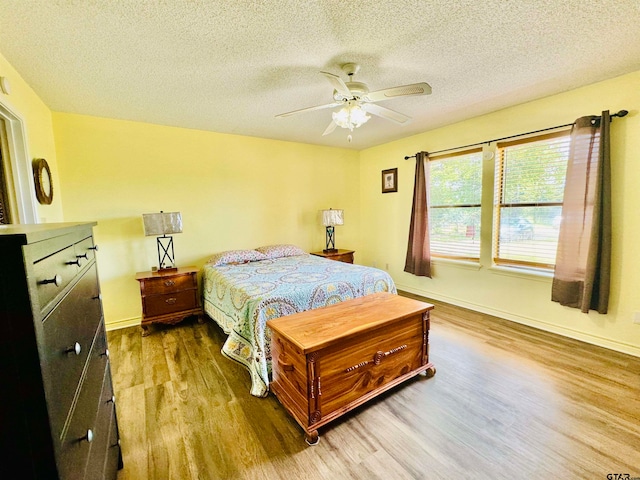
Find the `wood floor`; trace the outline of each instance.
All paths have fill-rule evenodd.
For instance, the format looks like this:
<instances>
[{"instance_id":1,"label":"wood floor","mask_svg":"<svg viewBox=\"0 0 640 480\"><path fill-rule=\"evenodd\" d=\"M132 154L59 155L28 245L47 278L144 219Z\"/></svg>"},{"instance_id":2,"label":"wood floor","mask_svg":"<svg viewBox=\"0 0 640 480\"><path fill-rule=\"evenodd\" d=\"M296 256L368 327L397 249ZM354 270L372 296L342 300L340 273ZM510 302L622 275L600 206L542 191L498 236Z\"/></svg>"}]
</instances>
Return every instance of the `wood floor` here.
<instances>
[{"instance_id":1,"label":"wood floor","mask_svg":"<svg viewBox=\"0 0 640 480\"><path fill-rule=\"evenodd\" d=\"M117 480L170 479L507 479L523 478L606 479L608 474L628 473L631 478L640 477L640 359L635 358L488 316L433 302L430 357L438 371L431 380L419 376L320 430L320 444L311 448L304 443L302 431L271 394L264 399L251 397L248 371L219 353L225 336L211 319L202 324L189 320L175 326L153 326L151 336L142 337L139 327L108 332L124 463Z\"/></svg>"}]
</instances>

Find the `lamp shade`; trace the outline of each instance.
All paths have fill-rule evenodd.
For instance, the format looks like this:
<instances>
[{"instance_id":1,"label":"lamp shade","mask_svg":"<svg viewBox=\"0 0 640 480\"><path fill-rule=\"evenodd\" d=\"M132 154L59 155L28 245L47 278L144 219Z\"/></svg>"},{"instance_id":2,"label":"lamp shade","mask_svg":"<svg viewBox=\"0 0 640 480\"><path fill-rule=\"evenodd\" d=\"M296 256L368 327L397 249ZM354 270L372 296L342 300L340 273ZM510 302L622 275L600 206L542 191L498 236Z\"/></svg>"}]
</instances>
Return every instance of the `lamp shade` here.
<instances>
[{"instance_id":1,"label":"lamp shade","mask_svg":"<svg viewBox=\"0 0 640 480\"><path fill-rule=\"evenodd\" d=\"M331 209L327 210L322 210L322 222L324 226L328 226L343 225L344 221L343 210L338 210Z\"/></svg>"},{"instance_id":2,"label":"lamp shade","mask_svg":"<svg viewBox=\"0 0 640 480\"><path fill-rule=\"evenodd\" d=\"M156 213L143 214L144 228L145 236L154 236L179 233L182 233L182 220L180 212L162 212Z\"/></svg>"}]
</instances>

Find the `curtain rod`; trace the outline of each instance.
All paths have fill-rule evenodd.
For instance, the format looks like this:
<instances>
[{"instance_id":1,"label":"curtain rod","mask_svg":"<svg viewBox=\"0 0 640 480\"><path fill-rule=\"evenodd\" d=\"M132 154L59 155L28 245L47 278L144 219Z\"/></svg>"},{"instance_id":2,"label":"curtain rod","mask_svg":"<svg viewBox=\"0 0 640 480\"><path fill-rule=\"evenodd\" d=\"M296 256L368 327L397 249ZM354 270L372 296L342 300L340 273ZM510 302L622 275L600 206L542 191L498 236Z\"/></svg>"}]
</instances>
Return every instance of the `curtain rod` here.
<instances>
[{"instance_id":1,"label":"curtain rod","mask_svg":"<svg viewBox=\"0 0 640 480\"><path fill-rule=\"evenodd\" d=\"M491 140L489 141L480 142L463 146L450 148L428 153L431 155L433 155L450 151L488 144L504 140L518 137L560 128L567 127L574 125L574 123L567 124L561 125L533 131L509 136ZM624 117L628 114L628 110L621 110L616 113L610 115L610 121L615 117ZM417 154L410 156L405 156L404 159L407 160L411 158L415 158Z\"/></svg>"}]
</instances>

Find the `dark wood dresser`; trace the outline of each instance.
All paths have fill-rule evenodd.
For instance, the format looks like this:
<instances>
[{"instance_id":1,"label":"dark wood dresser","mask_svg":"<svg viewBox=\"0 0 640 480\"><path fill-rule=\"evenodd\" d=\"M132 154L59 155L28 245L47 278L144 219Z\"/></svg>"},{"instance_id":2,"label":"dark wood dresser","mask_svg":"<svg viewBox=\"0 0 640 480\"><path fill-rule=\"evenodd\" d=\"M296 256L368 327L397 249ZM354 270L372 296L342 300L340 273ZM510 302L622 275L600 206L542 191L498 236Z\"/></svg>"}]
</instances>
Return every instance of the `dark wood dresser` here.
<instances>
[{"instance_id":1,"label":"dark wood dresser","mask_svg":"<svg viewBox=\"0 0 640 480\"><path fill-rule=\"evenodd\" d=\"M122 460L99 283L95 258L96 247L92 235L93 223L73 224L72 223L0 226L0 254L2 261L0 280L0 384L3 388L0 397L0 478L12 471L11 478L30 479L115 479Z\"/></svg>"}]
</instances>

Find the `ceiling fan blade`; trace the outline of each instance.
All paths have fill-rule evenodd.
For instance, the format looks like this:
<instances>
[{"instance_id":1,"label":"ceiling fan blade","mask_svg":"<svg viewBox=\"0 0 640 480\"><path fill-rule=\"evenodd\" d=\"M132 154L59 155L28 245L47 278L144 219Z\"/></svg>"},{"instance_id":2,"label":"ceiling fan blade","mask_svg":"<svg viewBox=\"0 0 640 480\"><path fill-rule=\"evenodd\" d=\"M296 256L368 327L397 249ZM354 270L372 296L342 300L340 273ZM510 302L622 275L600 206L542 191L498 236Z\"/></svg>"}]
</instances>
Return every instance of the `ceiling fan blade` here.
<instances>
[{"instance_id":1,"label":"ceiling fan blade","mask_svg":"<svg viewBox=\"0 0 640 480\"><path fill-rule=\"evenodd\" d=\"M343 104L342 102L335 102L333 103L305 108L301 109L276 115L276 118L280 118L290 116L296 114L307 112L324 109L331 108L339 106Z\"/></svg>"},{"instance_id":2,"label":"ceiling fan blade","mask_svg":"<svg viewBox=\"0 0 640 480\"><path fill-rule=\"evenodd\" d=\"M403 96L430 95L432 90L429 84L422 82L408 85L393 87L372 92L370 92L361 98L363 101L370 102L376 102Z\"/></svg>"},{"instance_id":3,"label":"ceiling fan blade","mask_svg":"<svg viewBox=\"0 0 640 480\"><path fill-rule=\"evenodd\" d=\"M361 106L367 112L394 122L399 124L403 124L409 121L411 118L403 114L381 106L371 103L366 103Z\"/></svg>"},{"instance_id":4,"label":"ceiling fan blade","mask_svg":"<svg viewBox=\"0 0 640 480\"><path fill-rule=\"evenodd\" d=\"M333 132L337 126L337 124L332 120L322 135L323 136L327 135Z\"/></svg>"},{"instance_id":5,"label":"ceiling fan blade","mask_svg":"<svg viewBox=\"0 0 640 480\"><path fill-rule=\"evenodd\" d=\"M352 96L350 91L343 80L339 76L323 71L319 73L321 73L326 76L326 77L330 82L336 91L342 94L350 97Z\"/></svg>"}]
</instances>

